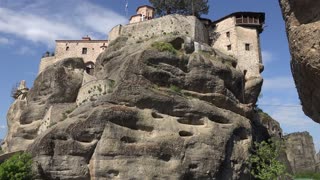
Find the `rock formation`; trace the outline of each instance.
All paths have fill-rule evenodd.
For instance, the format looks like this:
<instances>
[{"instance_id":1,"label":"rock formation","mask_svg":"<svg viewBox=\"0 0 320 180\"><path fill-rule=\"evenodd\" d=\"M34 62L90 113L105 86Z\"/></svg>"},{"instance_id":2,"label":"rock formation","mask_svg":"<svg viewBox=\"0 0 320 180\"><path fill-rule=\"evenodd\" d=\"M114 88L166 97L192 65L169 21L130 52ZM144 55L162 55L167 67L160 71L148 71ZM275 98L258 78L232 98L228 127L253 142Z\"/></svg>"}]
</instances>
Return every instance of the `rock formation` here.
<instances>
[{"instance_id":1,"label":"rock formation","mask_svg":"<svg viewBox=\"0 0 320 180\"><path fill-rule=\"evenodd\" d=\"M9 110L7 115L8 133L2 146L5 152L12 152L24 150L31 144L38 135L40 126L44 124L48 118L47 114L49 109L54 105L55 107L60 106L64 106L64 108L60 108L60 111L57 111L54 117L56 123L63 119L63 113L67 110L73 107L73 105L82 82L84 64L82 59L67 59L47 69L46 72L40 74L35 81L33 88L27 93L22 94L14 101ZM25 89L22 84L17 90ZM46 128L49 128L50 124L46 124Z\"/></svg>"},{"instance_id":2,"label":"rock formation","mask_svg":"<svg viewBox=\"0 0 320 180\"><path fill-rule=\"evenodd\" d=\"M33 154L39 177L46 179L54 178L67 179L106 179L110 178L123 179L133 178L160 179L166 178L183 179L237 179L244 178L249 174L245 169L245 164L252 141L252 129L248 118L252 113L252 109L240 101L243 92L242 83L243 74L235 69L235 63L233 59L222 55L207 47L211 51L204 51L186 53L187 48L193 45L185 43L188 38L172 35L156 38L135 44L129 43L126 37L120 37L111 44L107 50L99 56L96 63L95 76L106 90L99 95L95 94L72 111L65 120L54 125L39 135L27 150ZM173 46L176 50L162 51L156 44ZM65 69L62 63L55 66L56 70ZM66 79L68 74L59 73L62 79ZM72 95L77 95L77 89L73 89ZM74 81L72 87L76 88L78 83ZM74 96L68 103L76 102ZM38 84L41 78L38 78L34 84ZM69 59L74 63L79 61ZM43 74L49 74L46 69Z\"/></svg>"},{"instance_id":3,"label":"rock formation","mask_svg":"<svg viewBox=\"0 0 320 180\"><path fill-rule=\"evenodd\" d=\"M262 109L257 109L256 113L254 113L253 121L252 121L254 129L255 141L259 142L262 141L266 140L270 138L274 138L281 139L283 135L282 134L282 130L279 123L271 117L266 113L261 110Z\"/></svg>"},{"instance_id":4,"label":"rock formation","mask_svg":"<svg viewBox=\"0 0 320 180\"><path fill-rule=\"evenodd\" d=\"M3 146L7 153L26 149L33 155L34 167L38 179L142 179L208 179L248 179L249 173L246 164L253 141L259 141L271 136L280 136L281 128L272 120L267 120L262 115L256 114L251 105L242 101L246 93L259 95L259 93L249 93L244 86L244 74L237 69L237 60L222 53L201 42L194 42L190 36L172 33L151 37L136 41L130 36L120 36L109 44L108 48L97 59L93 76L86 74L83 59L79 58L65 59L49 66L40 73L33 86L24 99L16 99L8 113L9 132ZM266 131L259 131L260 127Z\"/></svg>"},{"instance_id":5,"label":"rock formation","mask_svg":"<svg viewBox=\"0 0 320 180\"><path fill-rule=\"evenodd\" d=\"M316 163L316 172L320 172L320 153L319 151L316 155L315 159Z\"/></svg>"},{"instance_id":6,"label":"rock formation","mask_svg":"<svg viewBox=\"0 0 320 180\"><path fill-rule=\"evenodd\" d=\"M320 9L319 11L320 1L316 0L279 0L282 9L283 15L286 25L292 59L291 64L292 73L295 81L299 96L302 102L303 110L307 116L311 117L316 122L320 123L320 57Z\"/></svg>"},{"instance_id":7,"label":"rock formation","mask_svg":"<svg viewBox=\"0 0 320 180\"><path fill-rule=\"evenodd\" d=\"M312 136L307 132L302 132L300 133L293 133L285 136L286 147L286 151L287 157L290 163L293 173L314 172L316 171L316 154Z\"/></svg>"}]
</instances>

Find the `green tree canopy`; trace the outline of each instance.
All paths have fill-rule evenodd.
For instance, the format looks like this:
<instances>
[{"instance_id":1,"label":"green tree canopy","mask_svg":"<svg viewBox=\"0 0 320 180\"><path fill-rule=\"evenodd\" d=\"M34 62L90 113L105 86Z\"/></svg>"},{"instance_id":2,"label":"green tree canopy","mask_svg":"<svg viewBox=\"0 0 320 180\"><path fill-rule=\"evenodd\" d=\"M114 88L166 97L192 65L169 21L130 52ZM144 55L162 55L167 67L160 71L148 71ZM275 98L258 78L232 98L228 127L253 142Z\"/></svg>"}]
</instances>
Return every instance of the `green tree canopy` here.
<instances>
[{"instance_id":1,"label":"green tree canopy","mask_svg":"<svg viewBox=\"0 0 320 180\"><path fill-rule=\"evenodd\" d=\"M281 141L280 140L270 139L271 140L260 142L262 143L255 143L254 150L253 154L250 156L249 161L250 171L253 176L258 179L265 180L273 180L277 179L282 176L288 176L285 165L281 162L279 160L279 156L282 149Z\"/></svg>"},{"instance_id":2,"label":"green tree canopy","mask_svg":"<svg viewBox=\"0 0 320 180\"><path fill-rule=\"evenodd\" d=\"M17 153L0 165L0 179L3 180L31 180L33 179L32 170L32 160L31 156L25 153Z\"/></svg>"},{"instance_id":3,"label":"green tree canopy","mask_svg":"<svg viewBox=\"0 0 320 180\"><path fill-rule=\"evenodd\" d=\"M208 14L209 9L208 0L150 0L148 1L152 4L156 11L156 14L160 16L171 14L172 14L193 15L199 17L203 14Z\"/></svg>"}]
</instances>

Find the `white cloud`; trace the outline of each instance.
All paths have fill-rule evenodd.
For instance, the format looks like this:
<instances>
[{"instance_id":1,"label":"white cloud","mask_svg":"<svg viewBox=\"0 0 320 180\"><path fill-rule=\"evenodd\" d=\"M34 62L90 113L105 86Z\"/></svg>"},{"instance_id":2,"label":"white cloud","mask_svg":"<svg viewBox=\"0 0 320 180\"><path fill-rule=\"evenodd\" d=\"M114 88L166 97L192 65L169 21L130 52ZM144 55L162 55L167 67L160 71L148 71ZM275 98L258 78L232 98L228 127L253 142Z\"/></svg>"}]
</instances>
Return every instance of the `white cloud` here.
<instances>
[{"instance_id":1,"label":"white cloud","mask_svg":"<svg viewBox=\"0 0 320 180\"><path fill-rule=\"evenodd\" d=\"M263 88L263 90L268 91L283 90L287 90L292 89L290 90L295 90L295 85L292 77L290 76L283 76L285 77L280 77L268 78L264 79Z\"/></svg>"},{"instance_id":2,"label":"white cloud","mask_svg":"<svg viewBox=\"0 0 320 180\"><path fill-rule=\"evenodd\" d=\"M8 39L4 37L0 37L0 46L1 44L4 45L12 44L12 42Z\"/></svg>"},{"instance_id":3,"label":"white cloud","mask_svg":"<svg viewBox=\"0 0 320 180\"><path fill-rule=\"evenodd\" d=\"M272 53L268 51L264 50L262 50L262 60L264 64L266 64L272 61L273 61L274 57Z\"/></svg>"},{"instance_id":4,"label":"white cloud","mask_svg":"<svg viewBox=\"0 0 320 180\"><path fill-rule=\"evenodd\" d=\"M23 46L19 48L17 52L18 54L23 55L34 55L36 52L34 50L27 46Z\"/></svg>"},{"instance_id":5,"label":"white cloud","mask_svg":"<svg viewBox=\"0 0 320 180\"><path fill-rule=\"evenodd\" d=\"M279 122L283 125L290 126L296 126L302 128L306 128L311 125L313 124L312 120L306 117L302 111L302 107L301 106L283 105L276 108L274 108L270 115Z\"/></svg>"},{"instance_id":6,"label":"white cloud","mask_svg":"<svg viewBox=\"0 0 320 180\"><path fill-rule=\"evenodd\" d=\"M127 19L110 10L111 9L104 8L92 3L88 0L69 0L62 3L58 3L55 1L43 0L39 1L35 0L20 0L19 3L4 2L4 6L0 8L0 33L11 34L23 39L38 43L42 43L52 47L54 44L54 40L59 39L79 39L85 35L89 35L93 37L101 38L105 39L107 34L112 27L118 24L126 23Z\"/></svg>"}]
</instances>

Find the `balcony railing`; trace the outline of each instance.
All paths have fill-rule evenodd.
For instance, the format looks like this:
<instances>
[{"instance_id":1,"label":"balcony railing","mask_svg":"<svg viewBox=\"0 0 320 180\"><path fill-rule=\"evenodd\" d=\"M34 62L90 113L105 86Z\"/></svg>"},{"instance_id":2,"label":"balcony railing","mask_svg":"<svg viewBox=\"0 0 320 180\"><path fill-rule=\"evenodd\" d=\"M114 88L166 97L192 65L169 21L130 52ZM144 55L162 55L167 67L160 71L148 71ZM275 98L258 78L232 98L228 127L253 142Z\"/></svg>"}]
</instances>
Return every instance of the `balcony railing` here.
<instances>
[{"instance_id":1,"label":"balcony railing","mask_svg":"<svg viewBox=\"0 0 320 180\"><path fill-rule=\"evenodd\" d=\"M239 16L241 17L236 17L236 25L262 25L259 18L255 17L243 16Z\"/></svg>"}]
</instances>

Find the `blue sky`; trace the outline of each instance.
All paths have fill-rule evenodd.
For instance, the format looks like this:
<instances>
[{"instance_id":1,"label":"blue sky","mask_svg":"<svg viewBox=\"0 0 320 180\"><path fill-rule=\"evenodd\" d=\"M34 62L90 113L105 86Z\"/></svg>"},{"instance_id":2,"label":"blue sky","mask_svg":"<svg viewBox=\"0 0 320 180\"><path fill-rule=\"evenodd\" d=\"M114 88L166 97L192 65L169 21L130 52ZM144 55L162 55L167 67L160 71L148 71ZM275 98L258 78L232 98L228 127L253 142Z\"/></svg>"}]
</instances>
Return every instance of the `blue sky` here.
<instances>
[{"instance_id":1,"label":"blue sky","mask_svg":"<svg viewBox=\"0 0 320 180\"><path fill-rule=\"evenodd\" d=\"M33 85L33 81L36 77L41 56L48 50L54 51L54 39L80 39L82 36L89 35L95 39L107 39L107 33L114 25L127 23L129 17L126 17L124 0L13 0L0 0L0 57L2 65L0 72L0 138L4 138L6 131L6 113L10 105L13 101L10 95L11 88L22 79L26 80L29 87ZM261 44L265 69L263 76L265 80L262 93L263 95L258 104L266 112L280 122L285 133L289 133L299 131L309 131L313 137L316 146L319 151L320 145L320 141L319 124L315 123L309 118L304 115L301 109L299 100L291 74L289 62L290 62L290 57L284 24L278 3L278 0L270 0L266 1L256 0L210 0L210 13L204 17L214 20L236 11L254 11L266 13L266 26L264 31L261 35ZM139 5L148 4L148 0L129 0L129 15L134 14L136 9Z\"/></svg>"}]
</instances>

